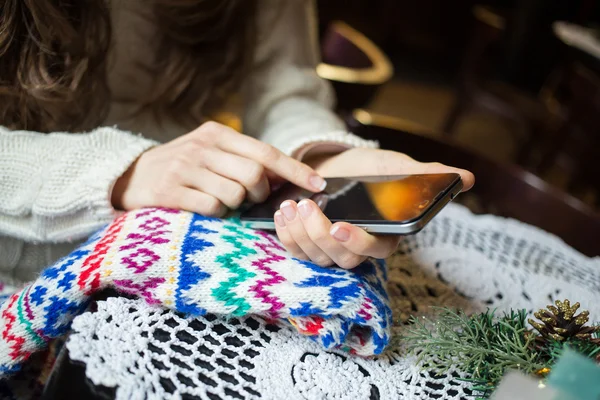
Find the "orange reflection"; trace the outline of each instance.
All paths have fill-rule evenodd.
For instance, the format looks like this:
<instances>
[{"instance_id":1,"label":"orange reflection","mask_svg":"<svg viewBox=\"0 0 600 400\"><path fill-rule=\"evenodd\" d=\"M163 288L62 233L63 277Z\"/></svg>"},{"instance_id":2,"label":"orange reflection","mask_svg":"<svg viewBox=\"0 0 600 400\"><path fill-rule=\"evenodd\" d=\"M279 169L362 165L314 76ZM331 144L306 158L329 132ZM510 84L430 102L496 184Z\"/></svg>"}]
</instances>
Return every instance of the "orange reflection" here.
<instances>
[{"instance_id":1,"label":"orange reflection","mask_svg":"<svg viewBox=\"0 0 600 400\"><path fill-rule=\"evenodd\" d=\"M409 220L417 217L433 203L437 196L451 185L456 176L453 174L430 174L426 175L415 175L407 176L400 180L385 182L369 183L365 183L366 190L372 202L383 217L388 220Z\"/></svg>"}]
</instances>

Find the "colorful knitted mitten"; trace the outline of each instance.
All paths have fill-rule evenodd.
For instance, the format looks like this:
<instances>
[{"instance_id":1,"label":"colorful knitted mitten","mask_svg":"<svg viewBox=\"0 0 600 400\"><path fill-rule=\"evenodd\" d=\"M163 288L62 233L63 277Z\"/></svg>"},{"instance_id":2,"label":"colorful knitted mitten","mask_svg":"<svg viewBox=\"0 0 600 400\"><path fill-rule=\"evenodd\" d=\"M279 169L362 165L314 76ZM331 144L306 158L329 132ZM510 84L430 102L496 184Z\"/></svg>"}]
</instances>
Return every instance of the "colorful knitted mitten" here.
<instances>
[{"instance_id":1,"label":"colorful knitted mitten","mask_svg":"<svg viewBox=\"0 0 600 400\"><path fill-rule=\"evenodd\" d=\"M380 354L389 341L391 313L385 288L386 272L382 263L371 260L350 271L333 268L322 268L310 263L291 258L271 234L242 227L239 221L211 219L190 213L163 209L145 209L124 214L78 249L45 270L38 279L8 298L0 307L0 376L19 369L20 364L32 353L45 347L50 340L66 333L73 317L83 311L92 295L102 289L113 288L120 292L139 296L149 304L167 307L186 314L201 316L208 313L226 316L258 315L288 324L328 348L342 348L360 355Z\"/></svg>"}]
</instances>

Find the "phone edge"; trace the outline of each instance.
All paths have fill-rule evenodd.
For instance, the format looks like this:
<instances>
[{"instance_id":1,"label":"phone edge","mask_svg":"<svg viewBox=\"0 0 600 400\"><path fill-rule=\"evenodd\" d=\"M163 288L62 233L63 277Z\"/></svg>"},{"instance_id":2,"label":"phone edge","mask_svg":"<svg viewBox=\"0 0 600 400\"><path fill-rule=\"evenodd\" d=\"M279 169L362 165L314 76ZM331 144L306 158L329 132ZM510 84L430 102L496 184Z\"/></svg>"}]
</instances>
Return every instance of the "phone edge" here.
<instances>
[{"instance_id":1,"label":"phone edge","mask_svg":"<svg viewBox=\"0 0 600 400\"><path fill-rule=\"evenodd\" d=\"M449 188L444 195L437 200L421 217L403 224L393 224L388 221L385 223L363 223L350 221L346 221L371 233L389 235L405 235L418 233L421 230L448 204L462 191L463 186L462 179L459 178L454 185ZM244 225L254 229L267 230L275 230L275 224L274 220L264 221L242 220Z\"/></svg>"}]
</instances>

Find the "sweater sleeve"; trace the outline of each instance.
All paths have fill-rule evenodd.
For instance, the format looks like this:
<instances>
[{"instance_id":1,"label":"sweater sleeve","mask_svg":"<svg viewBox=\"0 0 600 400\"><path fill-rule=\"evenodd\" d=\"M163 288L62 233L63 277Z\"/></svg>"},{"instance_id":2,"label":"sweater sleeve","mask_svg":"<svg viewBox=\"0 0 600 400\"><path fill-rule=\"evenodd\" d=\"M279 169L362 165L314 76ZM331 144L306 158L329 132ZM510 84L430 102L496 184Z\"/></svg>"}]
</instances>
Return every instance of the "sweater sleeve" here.
<instances>
[{"instance_id":1,"label":"sweater sleeve","mask_svg":"<svg viewBox=\"0 0 600 400\"><path fill-rule=\"evenodd\" d=\"M353 147L377 147L375 142L367 141L347 132L345 124L331 111L335 100L331 86L317 75L316 69L319 59L315 6L313 0L261 0L258 24L259 30L258 44L255 55L255 64L251 74L244 87L245 108L244 123L244 132L273 145L288 154L300 159L309 152L320 151L340 151Z\"/></svg>"},{"instance_id":2,"label":"sweater sleeve","mask_svg":"<svg viewBox=\"0 0 600 400\"><path fill-rule=\"evenodd\" d=\"M0 126L0 236L9 236L32 242L54 242L69 241L82 238L114 219L115 212L110 201L110 192L115 181L141 153L155 144L155 142L113 128L103 127L88 133L75 134L59 133L46 134L26 131L12 131Z\"/></svg>"}]
</instances>

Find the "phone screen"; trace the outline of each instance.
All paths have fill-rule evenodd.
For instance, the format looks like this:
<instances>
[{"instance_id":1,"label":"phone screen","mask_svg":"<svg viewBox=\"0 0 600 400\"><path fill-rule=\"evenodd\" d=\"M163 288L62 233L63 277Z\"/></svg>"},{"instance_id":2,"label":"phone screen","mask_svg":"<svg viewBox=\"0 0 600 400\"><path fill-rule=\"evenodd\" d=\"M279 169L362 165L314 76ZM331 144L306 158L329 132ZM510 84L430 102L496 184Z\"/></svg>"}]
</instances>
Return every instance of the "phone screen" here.
<instances>
[{"instance_id":1,"label":"phone screen","mask_svg":"<svg viewBox=\"0 0 600 400\"><path fill-rule=\"evenodd\" d=\"M429 210L436 201L442 197L461 180L458 174L450 173L446 174L427 174L374 177L328 178L326 190L316 194L290 184L286 184L272 194L266 202L254 206L241 215L243 220L271 220L283 201L288 200L299 201L306 198L311 199L322 209L324 213L332 222L343 221L354 223L378 221L382 222L387 221L395 223L402 222L409 222L418 218Z\"/></svg>"}]
</instances>

